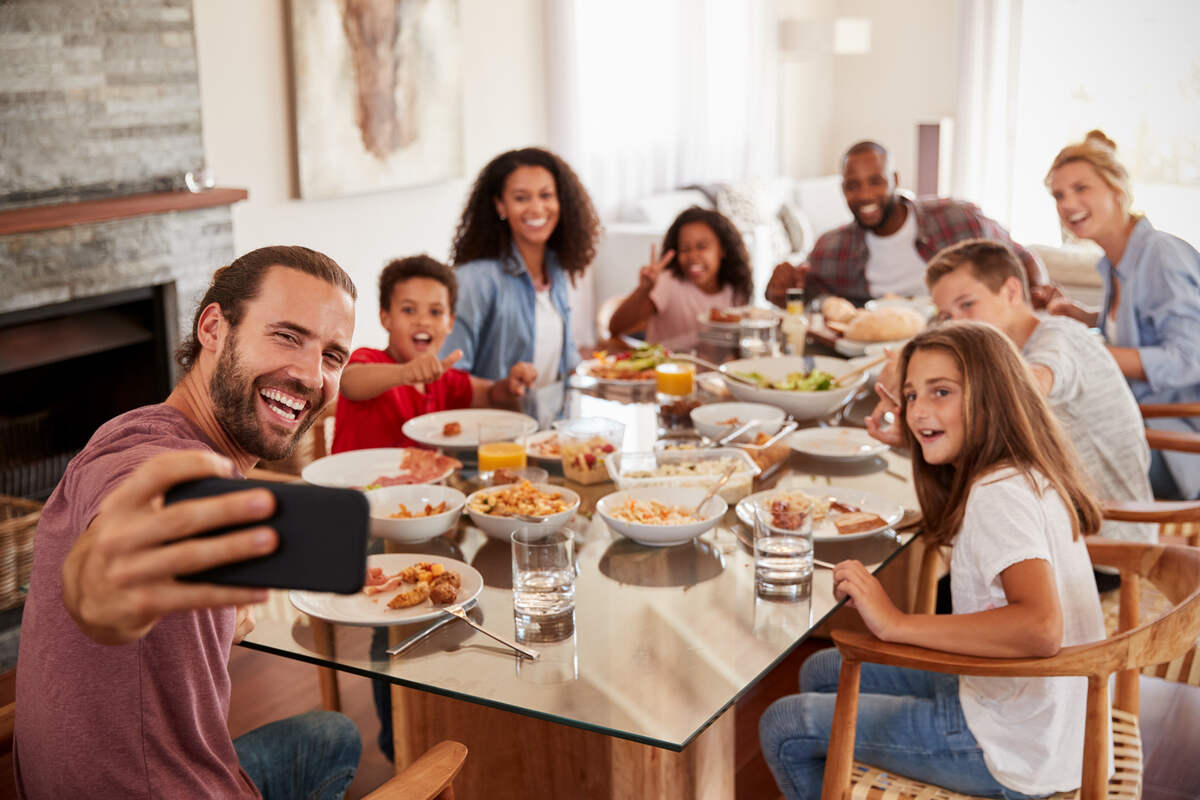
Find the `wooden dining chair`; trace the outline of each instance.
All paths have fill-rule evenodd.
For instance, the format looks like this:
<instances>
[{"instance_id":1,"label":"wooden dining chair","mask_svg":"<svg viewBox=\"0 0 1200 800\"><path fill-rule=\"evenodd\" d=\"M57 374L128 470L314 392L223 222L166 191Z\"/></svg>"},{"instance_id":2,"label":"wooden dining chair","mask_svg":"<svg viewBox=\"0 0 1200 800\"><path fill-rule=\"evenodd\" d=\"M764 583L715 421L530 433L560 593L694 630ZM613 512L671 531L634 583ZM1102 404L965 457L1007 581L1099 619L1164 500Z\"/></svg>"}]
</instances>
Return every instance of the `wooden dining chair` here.
<instances>
[{"instance_id":1,"label":"wooden dining chair","mask_svg":"<svg viewBox=\"0 0 1200 800\"><path fill-rule=\"evenodd\" d=\"M1136 608L1140 579L1151 581L1171 603L1164 613L1150 621L1134 625L1137 616L1122 609L1120 631L1101 641L1065 648L1050 658L1003 659L983 658L883 642L868 634L836 630L832 637L843 658L822 793L823 800L867 798L951 800L965 796L854 762L853 756L861 664L867 662L955 674L1015 677L1082 676L1088 679L1082 785L1078 791L1055 794L1057 800L1133 799L1140 797L1142 768L1141 738L1138 720L1138 668L1173 660L1192 648L1200 632L1200 550L1186 546L1123 542L1092 536L1085 540L1093 563L1116 567L1122 576L1122 603L1128 598ZM1115 696L1109 716L1109 677L1118 673ZM1111 740L1116 769L1110 781L1107 751Z\"/></svg>"},{"instance_id":2,"label":"wooden dining chair","mask_svg":"<svg viewBox=\"0 0 1200 800\"><path fill-rule=\"evenodd\" d=\"M1200 453L1200 433L1172 431L1163 431L1147 427L1146 434L1147 442L1152 449ZM1146 404L1138 405L1143 419L1166 418L1200 417L1200 402L1186 403ZM1193 546L1200 546L1200 523L1168 522L1160 526L1160 537L1179 536L1186 543Z\"/></svg>"}]
</instances>

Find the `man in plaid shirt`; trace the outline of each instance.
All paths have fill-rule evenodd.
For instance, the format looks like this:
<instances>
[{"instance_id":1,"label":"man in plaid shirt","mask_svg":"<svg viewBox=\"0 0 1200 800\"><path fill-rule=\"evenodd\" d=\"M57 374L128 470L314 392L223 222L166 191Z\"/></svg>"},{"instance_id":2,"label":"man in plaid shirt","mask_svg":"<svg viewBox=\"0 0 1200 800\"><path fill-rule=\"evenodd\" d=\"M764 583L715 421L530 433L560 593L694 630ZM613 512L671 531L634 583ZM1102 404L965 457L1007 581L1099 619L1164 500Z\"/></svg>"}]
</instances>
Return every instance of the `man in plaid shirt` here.
<instances>
[{"instance_id":1,"label":"man in plaid shirt","mask_svg":"<svg viewBox=\"0 0 1200 800\"><path fill-rule=\"evenodd\" d=\"M923 282L925 265L937 252L959 241L974 238L994 239L1012 248L1025 267L1031 288L1047 282L1045 268L1036 256L1014 242L1006 231L972 204L946 198L914 198L897 190L898 174L892 170L887 150L876 142L863 141L848 149L843 161L843 193L855 220L820 236L804 265L794 266L785 262L776 267L765 293L771 302L784 307L787 289L807 287L817 293L827 293L859 302L888 293L905 295L926 294Z\"/></svg>"}]
</instances>

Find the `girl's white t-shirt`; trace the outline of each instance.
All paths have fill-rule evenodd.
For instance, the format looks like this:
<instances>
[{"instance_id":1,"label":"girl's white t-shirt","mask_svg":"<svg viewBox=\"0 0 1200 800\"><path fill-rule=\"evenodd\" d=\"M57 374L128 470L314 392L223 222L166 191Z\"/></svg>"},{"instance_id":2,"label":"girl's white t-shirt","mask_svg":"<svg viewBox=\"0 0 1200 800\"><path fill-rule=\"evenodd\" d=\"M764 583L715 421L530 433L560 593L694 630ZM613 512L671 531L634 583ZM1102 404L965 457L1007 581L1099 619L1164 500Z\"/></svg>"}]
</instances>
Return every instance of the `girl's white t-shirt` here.
<instances>
[{"instance_id":1,"label":"girl's white t-shirt","mask_svg":"<svg viewBox=\"0 0 1200 800\"><path fill-rule=\"evenodd\" d=\"M538 373L535 386L540 387L556 382L561 360L564 336L563 319L552 303L549 290L535 291L534 359L533 364Z\"/></svg>"},{"instance_id":2,"label":"girl's white t-shirt","mask_svg":"<svg viewBox=\"0 0 1200 800\"><path fill-rule=\"evenodd\" d=\"M1104 622L1090 562L1082 537L1073 540L1070 516L1062 499L1041 473L1033 473L1037 488L1015 469L1006 468L979 479L970 491L960 532L954 540L950 566L953 609L955 614L974 613L1008 604L999 575L1009 566L1027 559L1048 560L1054 572L1063 618L1063 647L1082 644L1105 638ZM1026 794L1039 795L1076 789L1081 783L1087 683L1084 677L1021 678L960 676L959 694L966 722L982 750L989 770L1001 784Z\"/></svg>"}]
</instances>

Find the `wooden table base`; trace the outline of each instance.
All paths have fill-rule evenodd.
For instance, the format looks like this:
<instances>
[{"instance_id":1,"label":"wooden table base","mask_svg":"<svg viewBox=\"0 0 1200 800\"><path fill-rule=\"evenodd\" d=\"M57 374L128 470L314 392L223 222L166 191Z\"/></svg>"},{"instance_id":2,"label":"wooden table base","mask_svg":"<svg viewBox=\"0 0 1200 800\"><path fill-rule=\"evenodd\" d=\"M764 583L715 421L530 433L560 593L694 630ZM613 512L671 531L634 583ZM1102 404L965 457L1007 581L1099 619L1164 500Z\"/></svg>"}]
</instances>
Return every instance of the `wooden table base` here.
<instances>
[{"instance_id":1,"label":"wooden table base","mask_svg":"<svg viewBox=\"0 0 1200 800\"><path fill-rule=\"evenodd\" d=\"M486 797L493 800L539 797L609 798L660 797L726 800L734 797L734 709L730 709L680 753L641 744L527 716L392 685L392 696L396 765L399 770L432 745L444 739L458 740L468 747L467 763L455 782L455 790L461 797Z\"/></svg>"}]
</instances>

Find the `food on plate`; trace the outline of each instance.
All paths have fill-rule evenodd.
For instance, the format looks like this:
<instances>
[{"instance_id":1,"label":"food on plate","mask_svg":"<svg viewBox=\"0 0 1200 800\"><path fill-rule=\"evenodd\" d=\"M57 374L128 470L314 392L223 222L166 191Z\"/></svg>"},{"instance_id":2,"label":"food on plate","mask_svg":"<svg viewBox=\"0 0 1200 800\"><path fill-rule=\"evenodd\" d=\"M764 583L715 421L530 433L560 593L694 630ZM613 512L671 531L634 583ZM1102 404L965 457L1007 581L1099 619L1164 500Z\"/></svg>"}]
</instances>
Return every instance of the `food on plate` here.
<instances>
[{"instance_id":1,"label":"food on plate","mask_svg":"<svg viewBox=\"0 0 1200 800\"><path fill-rule=\"evenodd\" d=\"M773 524L778 528L793 529L799 526L799 522L803 515L811 513L814 523L820 522L828 515L830 507L830 497L818 497L799 490L786 490L770 496L768 502L774 520Z\"/></svg>"},{"instance_id":2,"label":"food on plate","mask_svg":"<svg viewBox=\"0 0 1200 800\"><path fill-rule=\"evenodd\" d=\"M830 373L819 370L814 370L810 373L798 372L790 373L781 380L773 380L757 372L744 372L734 373L739 377L746 378L757 383L759 388L789 391L826 391L834 388L835 376Z\"/></svg>"},{"instance_id":3,"label":"food on plate","mask_svg":"<svg viewBox=\"0 0 1200 800\"><path fill-rule=\"evenodd\" d=\"M446 501L442 501L436 506L426 503L423 511L410 511L405 504L401 503L397 512L388 515L389 518L396 519L408 519L432 516L446 512L448 508Z\"/></svg>"},{"instance_id":4,"label":"food on plate","mask_svg":"<svg viewBox=\"0 0 1200 800\"><path fill-rule=\"evenodd\" d=\"M670 506L654 500L639 500L628 496L622 504L610 512L611 516L626 521L649 525L678 525L701 521L690 509L678 506Z\"/></svg>"},{"instance_id":5,"label":"food on plate","mask_svg":"<svg viewBox=\"0 0 1200 800\"><path fill-rule=\"evenodd\" d=\"M832 296L824 299L821 306L821 312L826 322L843 323L849 322L859 311L850 301L840 297Z\"/></svg>"},{"instance_id":6,"label":"food on plate","mask_svg":"<svg viewBox=\"0 0 1200 800\"><path fill-rule=\"evenodd\" d=\"M583 484L590 484L608 480L608 474L603 462L605 456L615 451L616 447L604 437L594 436L582 441L577 440L565 441L560 445L561 450L563 474L567 479Z\"/></svg>"},{"instance_id":7,"label":"food on plate","mask_svg":"<svg viewBox=\"0 0 1200 800\"><path fill-rule=\"evenodd\" d=\"M926 320L915 309L899 306L891 306L857 313L847 325L844 332L845 337L857 341L890 341L904 339L914 336L926 327Z\"/></svg>"},{"instance_id":8,"label":"food on plate","mask_svg":"<svg viewBox=\"0 0 1200 800\"><path fill-rule=\"evenodd\" d=\"M403 448L404 454L398 467L398 474L378 476L362 489L369 490L393 485L427 483L439 479L450 469L458 469L462 467L462 462L434 451L417 448Z\"/></svg>"},{"instance_id":9,"label":"food on plate","mask_svg":"<svg viewBox=\"0 0 1200 800\"><path fill-rule=\"evenodd\" d=\"M736 465L735 475L751 471L746 462L739 458L721 457L721 458L660 463L657 467L651 470L633 470L623 473L623 477L632 479L645 478L719 475L728 470L731 465Z\"/></svg>"},{"instance_id":10,"label":"food on plate","mask_svg":"<svg viewBox=\"0 0 1200 800\"><path fill-rule=\"evenodd\" d=\"M545 458L561 458L561 452L560 445L557 434L552 434L545 438L530 442L527 449L531 451L537 456Z\"/></svg>"},{"instance_id":11,"label":"food on plate","mask_svg":"<svg viewBox=\"0 0 1200 800\"><path fill-rule=\"evenodd\" d=\"M709 314L709 318L710 322L721 323L735 323L740 322L741 318L740 314L728 312L717 308L711 308Z\"/></svg>"},{"instance_id":12,"label":"food on plate","mask_svg":"<svg viewBox=\"0 0 1200 800\"><path fill-rule=\"evenodd\" d=\"M885 527L887 522L877 515L869 512L859 511L853 511L839 514L833 518L833 523L840 534L848 534L859 533Z\"/></svg>"},{"instance_id":13,"label":"food on plate","mask_svg":"<svg viewBox=\"0 0 1200 800\"><path fill-rule=\"evenodd\" d=\"M690 428L692 426L691 411L700 406L700 401L694 400L681 399L659 405L658 410L658 425L667 430L674 430Z\"/></svg>"},{"instance_id":14,"label":"food on plate","mask_svg":"<svg viewBox=\"0 0 1200 800\"><path fill-rule=\"evenodd\" d=\"M502 485L516 483L522 480L521 475L506 467L502 467L492 472L490 482L491 485Z\"/></svg>"},{"instance_id":15,"label":"food on plate","mask_svg":"<svg viewBox=\"0 0 1200 800\"><path fill-rule=\"evenodd\" d=\"M545 516L565 511L570 507L567 501L560 492L550 492L539 489L527 480L517 485L491 491L477 493L471 502L470 509L476 512L496 516L511 516L518 514Z\"/></svg>"},{"instance_id":16,"label":"food on plate","mask_svg":"<svg viewBox=\"0 0 1200 800\"><path fill-rule=\"evenodd\" d=\"M462 432L462 427L461 422L453 421L445 424L443 427L442 435L445 437L450 437L458 435Z\"/></svg>"},{"instance_id":17,"label":"food on plate","mask_svg":"<svg viewBox=\"0 0 1200 800\"><path fill-rule=\"evenodd\" d=\"M634 350L611 355L603 351L594 352L594 358L601 363L592 364L588 369L588 374L595 378L606 380L629 380L634 381L655 380L654 368L668 359L668 351L660 345L645 345Z\"/></svg>"},{"instance_id":18,"label":"food on plate","mask_svg":"<svg viewBox=\"0 0 1200 800\"><path fill-rule=\"evenodd\" d=\"M423 582L415 585L410 589L402 591L395 595L387 604L388 608L394 609L411 607L420 604L429 597L431 592L429 584Z\"/></svg>"},{"instance_id":19,"label":"food on plate","mask_svg":"<svg viewBox=\"0 0 1200 800\"><path fill-rule=\"evenodd\" d=\"M743 424L741 420L736 417L732 417L725 420L718 421L714 424L720 425L727 426L739 426Z\"/></svg>"},{"instance_id":20,"label":"food on plate","mask_svg":"<svg viewBox=\"0 0 1200 800\"><path fill-rule=\"evenodd\" d=\"M461 586L461 578L456 571L446 569L442 564L434 562L418 562L392 574L386 574L381 567L369 567L363 591L369 598L407 585L412 588L403 589L388 601L387 606L393 609L410 607L418 605L428 598L435 604L453 603Z\"/></svg>"}]
</instances>

